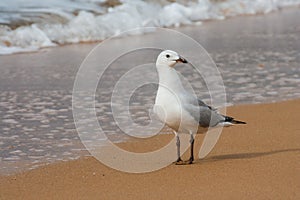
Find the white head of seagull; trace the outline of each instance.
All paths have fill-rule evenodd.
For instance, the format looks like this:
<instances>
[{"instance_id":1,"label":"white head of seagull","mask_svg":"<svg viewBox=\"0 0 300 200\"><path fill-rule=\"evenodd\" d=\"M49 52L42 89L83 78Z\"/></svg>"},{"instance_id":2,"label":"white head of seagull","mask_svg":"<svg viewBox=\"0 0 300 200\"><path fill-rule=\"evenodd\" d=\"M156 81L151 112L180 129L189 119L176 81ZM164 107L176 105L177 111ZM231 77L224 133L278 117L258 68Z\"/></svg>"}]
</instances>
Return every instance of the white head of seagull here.
<instances>
[{"instance_id":1,"label":"white head of seagull","mask_svg":"<svg viewBox=\"0 0 300 200\"><path fill-rule=\"evenodd\" d=\"M159 88L158 93L166 93L165 89L169 89L169 92L181 93L185 90L182 85L178 74L174 67L176 63L187 63L187 61L176 52L171 50L164 50L158 55L156 63L156 67L158 72L159 78ZM163 99L159 98L158 101Z\"/></svg>"},{"instance_id":2,"label":"white head of seagull","mask_svg":"<svg viewBox=\"0 0 300 200\"><path fill-rule=\"evenodd\" d=\"M166 65L170 67L173 67L176 63L180 62L183 63L187 63L187 61L176 53L175 51L168 50L164 50L166 51L161 52L158 57L156 63L156 65Z\"/></svg>"}]
</instances>

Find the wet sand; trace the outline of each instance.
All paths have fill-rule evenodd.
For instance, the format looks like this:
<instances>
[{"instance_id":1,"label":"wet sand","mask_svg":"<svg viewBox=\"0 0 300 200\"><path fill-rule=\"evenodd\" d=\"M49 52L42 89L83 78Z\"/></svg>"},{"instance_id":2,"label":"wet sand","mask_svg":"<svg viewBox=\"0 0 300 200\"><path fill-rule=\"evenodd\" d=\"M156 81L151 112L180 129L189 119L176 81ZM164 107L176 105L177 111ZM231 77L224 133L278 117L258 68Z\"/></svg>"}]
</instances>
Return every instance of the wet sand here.
<instances>
[{"instance_id":1,"label":"wet sand","mask_svg":"<svg viewBox=\"0 0 300 200\"><path fill-rule=\"evenodd\" d=\"M268 104L234 106L228 108L228 114L247 121L247 125L224 128L220 139L211 153L203 160L196 160L195 164L180 166L173 164L161 170L144 174L131 174L120 172L105 166L92 157L85 157L74 161L62 162L46 166L16 175L0 177L0 199L184 199L290 199L300 199L300 173L299 169L300 159L300 131L299 127L300 109L300 99L284 102ZM165 135L141 142L133 141L120 144L124 148L141 152L147 151L156 146L162 145L172 137L172 135ZM198 135L195 147L199 149L200 143Z\"/></svg>"}]
</instances>

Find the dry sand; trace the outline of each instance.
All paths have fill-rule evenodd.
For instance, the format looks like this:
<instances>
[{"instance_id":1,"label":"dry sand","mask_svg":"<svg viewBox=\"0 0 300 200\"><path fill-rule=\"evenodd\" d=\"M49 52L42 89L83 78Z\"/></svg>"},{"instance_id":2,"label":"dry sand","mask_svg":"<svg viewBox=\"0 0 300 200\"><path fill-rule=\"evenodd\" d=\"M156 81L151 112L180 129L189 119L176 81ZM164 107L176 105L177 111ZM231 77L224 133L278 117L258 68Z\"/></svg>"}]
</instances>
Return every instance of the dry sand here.
<instances>
[{"instance_id":1,"label":"dry sand","mask_svg":"<svg viewBox=\"0 0 300 200\"><path fill-rule=\"evenodd\" d=\"M247 121L247 125L225 128L214 150L203 160L198 160L192 165L177 166L173 164L161 170L144 174L130 174L121 172L108 168L93 158L83 158L73 161L57 163L8 177L0 177L0 199L184 199L296 199L300 199L300 173L299 169L300 137L300 128L299 124L300 114L300 99L284 102L269 104L235 106L228 108L228 114ZM139 151L144 151L154 145L168 141L172 136L159 136L141 143L136 141L124 143L120 146ZM198 149L200 144L199 139L197 143Z\"/></svg>"}]
</instances>

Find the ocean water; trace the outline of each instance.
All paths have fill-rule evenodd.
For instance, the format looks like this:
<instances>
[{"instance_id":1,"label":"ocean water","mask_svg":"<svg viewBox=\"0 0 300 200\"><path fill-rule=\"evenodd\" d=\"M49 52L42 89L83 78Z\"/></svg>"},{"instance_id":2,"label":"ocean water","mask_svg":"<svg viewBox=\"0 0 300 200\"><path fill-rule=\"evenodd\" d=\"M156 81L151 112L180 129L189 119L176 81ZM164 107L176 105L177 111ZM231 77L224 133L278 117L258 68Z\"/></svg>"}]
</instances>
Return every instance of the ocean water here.
<instances>
[{"instance_id":1,"label":"ocean water","mask_svg":"<svg viewBox=\"0 0 300 200\"><path fill-rule=\"evenodd\" d=\"M151 26L154 27L176 27L189 24L199 25L206 20L222 20L228 17L247 14L267 13L287 6L300 5L300 0L202 0L194 1L181 0L176 2L165 0L58 0L2 0L0 3L0 55L21 52L25 52L36 51L41 48L73 43L96 41L100 41L126 30L141 27Z\"/></svg>"}]
</instances>

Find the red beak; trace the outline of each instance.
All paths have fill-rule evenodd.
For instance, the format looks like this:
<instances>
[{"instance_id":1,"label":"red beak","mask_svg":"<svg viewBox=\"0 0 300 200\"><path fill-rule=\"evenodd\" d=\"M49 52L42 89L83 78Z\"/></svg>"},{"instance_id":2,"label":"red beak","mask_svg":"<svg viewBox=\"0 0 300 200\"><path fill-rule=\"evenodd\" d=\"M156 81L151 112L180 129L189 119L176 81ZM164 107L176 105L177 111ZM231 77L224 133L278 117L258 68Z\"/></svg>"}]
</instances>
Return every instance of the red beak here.
<instances>
[{"instance_id":1,"label":"red beak","mask_svg":"<svg viewBox=\"0 0 300 200\"><path fill-rule=\"evenodd\" d=\"M188 63L187 60L181 57L180 58L176 60L176 62L187 63Z\"/></svg>"}]
</instances>

